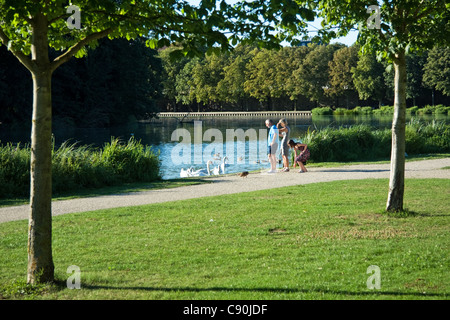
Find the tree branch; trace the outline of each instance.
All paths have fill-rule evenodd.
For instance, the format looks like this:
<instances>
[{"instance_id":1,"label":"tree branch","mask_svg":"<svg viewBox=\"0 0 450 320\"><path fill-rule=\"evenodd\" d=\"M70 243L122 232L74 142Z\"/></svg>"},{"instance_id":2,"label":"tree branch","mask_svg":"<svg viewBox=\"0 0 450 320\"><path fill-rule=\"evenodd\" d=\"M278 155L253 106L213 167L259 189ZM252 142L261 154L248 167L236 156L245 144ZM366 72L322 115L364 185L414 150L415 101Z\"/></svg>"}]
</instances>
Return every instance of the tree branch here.
<instances>
[{"instance_id":1,"label":"tree branch","mask_svg":"<svg viewBox=\"0 0 450 320\"><path fill-rule=\"evenodd\" d=\"M12 45L7 50L11 51L16 58L31 72L33 71L35 66L33 62L30 57L26 56L22 51L14 49ZM6 34L0 26L0 39L3 44L8 47L8 44L11 40Z\"/></svg>"},{"instance_id":2,"label":"tree branch","mask_svg":"<svg viewBox=\"0 0 450 320\"><path fill-rule=\"evenodd\" d=\"M67 50L67 51L56 58L51 62L51 69L52 71L56 70L59 66L70 60L76 53L86 45L93 41L98 40L104 37L105 37L113 31L113 29L109 28L102 31L91 34L86 37L68 49Z\"/></svg>"}]
</instances>

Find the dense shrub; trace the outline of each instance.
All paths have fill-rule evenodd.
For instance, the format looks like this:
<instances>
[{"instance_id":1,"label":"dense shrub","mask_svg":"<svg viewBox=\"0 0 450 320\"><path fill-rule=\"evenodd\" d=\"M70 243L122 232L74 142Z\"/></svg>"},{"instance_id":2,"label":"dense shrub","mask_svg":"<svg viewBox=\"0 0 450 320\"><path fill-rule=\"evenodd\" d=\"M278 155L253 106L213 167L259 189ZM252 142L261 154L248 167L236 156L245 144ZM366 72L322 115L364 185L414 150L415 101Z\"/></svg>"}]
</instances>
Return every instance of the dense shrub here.
<instances>
[{"instance_id":1,"label":"dense shrub","mask_svg":"<svg viewBox=\"0 0 450 320\"><path fill-rule=\"evenodd\" d=\"M392 106L382 106L378 109L373 110L373 113L376 114L384 115L389 114L393 114L394 110L394 107Z\"/></svg>"},{"instance_id":2,"label":"dense shrub","mask_svg":"<svg viewBox=\"0 0 450 320\"><path fill-rule=\"evenodd\" d=\"M309 131L301 138L303 142L307 144L311 154L311 161L315 162L338 161L346 162L349 161L385 159L389 157L391 152L391 129L376 129L367 125L357 125L346 128L327 128L319 130ZM406 154L445 153L450 152L450 126L443 122L435 121L426 123L413 119L406 125Z\"/></svg>"},{"instance_id":3,"label":"dense shrub","mask_svg":"<svg viewBox=\"0 0 450 320\"><path fill-rule=\"evenodd\" d=\"M333 110L329 107L319 107L321 108L316 108L312 109L312 115L331 115L333 114Z\"/></svg>"},{"instance_id":4,"label":"dense shrub","mask_svg":"<svg viewBox=\"0 0 450 320\"><path fill-rule=\"evenodd\" d=\"M416 115L418 112L419 107L417 106L412 106L414 107L407 108L406 112L412 115Z\"/></svg>"},{"instance_id":5,"label":"dense shrub","mask_svg":"<svg viewBox=\"0 0 450 320\"><path fill-rule=\"evenodd\" d=\"M372 107L368 106L364 106L366 107L362 107L361 110L361 114L368 115L373 113L373 111Z\"/></svg>"},{"instance_id":6,"label":"dense shrub","mask_svg":"<svg viewBox=\"0 0 450 320\"><path fill-rule=\"evenodd\" d=\"M129 182L145 182L159 179L159 162L158 155L153 152L149 146L144 146L133 138L125 143L113 138L102 149L96 149L86 146L79 146L65 142L57 149L53 148L52 157L52 185L54 193L65 192L85 188L105 186ZM19 196L28 196L30 187L30 146L15 146L8 144L0 148L0 198Z\"/></svg>"},{"instance_id":7,"label":"dense shrub","mask_svg":"<svg viewBox=\"0 0 450 320\"><path fill-rule=\"evenodd\" d=\"M369 115L373 114L378 115L388 115L393 114L394 110L394 106L383 106L378 109L373 109L369 106L361 107L362 106L357 106L352 109L338 108L333 110L329 107L316 108L312 110L312 115ZM407 114L413 115L426 114L428 115L433 114L446 115L450 115L450 106L445 106L441 104L434 106L427 105L421 108L414 106L406 109Z\"/></svg>"},{"instance_id":8,"label":"dense shrub","mask_svg":"<svg viewBox=\"0 0 450 320\"><path fill-rule=\"evenodd\" d=\"M333 112L334 115L343 115L345 114L345 110L347 109L341 108L336 108Z\"/></svg>"}]
</instances>

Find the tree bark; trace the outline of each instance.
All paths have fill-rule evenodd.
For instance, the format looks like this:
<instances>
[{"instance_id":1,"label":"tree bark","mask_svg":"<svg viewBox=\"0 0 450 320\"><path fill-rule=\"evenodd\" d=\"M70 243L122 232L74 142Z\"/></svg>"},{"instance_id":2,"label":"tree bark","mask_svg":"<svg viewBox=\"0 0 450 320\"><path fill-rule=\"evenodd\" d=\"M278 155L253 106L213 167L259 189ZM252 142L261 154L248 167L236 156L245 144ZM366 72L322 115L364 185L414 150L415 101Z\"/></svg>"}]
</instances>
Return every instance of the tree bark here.
<instances>
[{"instance_id":1,"label":"tree bark","mask_svg":"<svg viewBox=\"0 0 450 320\"><path fill-rule=\"evenodd\" d=\"M28 234L28 272L27 282L32 284L36 283L53 281L54 277L54 267L52 257L52 230L51 205L52 191L51 154L52 150L51 143L51 74L43 72L37 74L33 74L33 88L34 92L33 105L32 134L31 132L31 177L30 200L30 210Z\"/></svg>"},{"instance_id":2,"label":"tree bark","mask_svg":"<svg viewBox=\"0 0 450 320\"><path fill-rule=\"evenodd\" d=\"M389 193L386 208L387 211L403 211L404 182L405 170L405 136L406 114L406 62L405 53L403 52L397 54L394 60L395 76L394 111L392 127L391 165L390 172Z\"/></svg>"},{"instance_id":3,"label":"tree bark","mask_svg":"<svg viewBox=\"0 0 450 320\"><path fill-rule=\"evenodd\" d=\"M31 71L33 79L33 111L31 141L31 163L30 210L28 232L28 257L27 282L31 284L54 281L54 266L52 256L52 224L51 209L52 187L52 174L51 170L52 160L52 148L51 140L52 126L51 83L52 71L48 56L47 19L42 14L38 14L33 25L32 54L33 67Z\"/></svg>"}]
</instances>

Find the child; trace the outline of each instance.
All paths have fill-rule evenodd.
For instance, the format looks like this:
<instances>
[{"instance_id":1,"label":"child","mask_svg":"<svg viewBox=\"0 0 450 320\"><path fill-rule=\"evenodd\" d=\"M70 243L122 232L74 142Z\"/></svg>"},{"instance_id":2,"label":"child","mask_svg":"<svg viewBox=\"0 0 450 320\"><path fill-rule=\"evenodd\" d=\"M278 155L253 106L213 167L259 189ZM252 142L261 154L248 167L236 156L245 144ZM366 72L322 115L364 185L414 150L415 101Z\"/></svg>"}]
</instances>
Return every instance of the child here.
<instances>
[{"instance_id":1,"label":"child","mask_svg":"<svg viewBox=\"0 0 450 320\"><path fill-rule=\"evenodd\" d=\"M300 169L299 173L306 172L308 171L305 167L306 161L309 159L310 155L309 149L308 149L306 144L298 143L296 143L292 140L290 140L288 144L289 144L290 148L294 149L294 167L295 169L297 163L300 167ZM299 151L299 153L297 156L297 151Z\"/></svg>"}]
</instances>

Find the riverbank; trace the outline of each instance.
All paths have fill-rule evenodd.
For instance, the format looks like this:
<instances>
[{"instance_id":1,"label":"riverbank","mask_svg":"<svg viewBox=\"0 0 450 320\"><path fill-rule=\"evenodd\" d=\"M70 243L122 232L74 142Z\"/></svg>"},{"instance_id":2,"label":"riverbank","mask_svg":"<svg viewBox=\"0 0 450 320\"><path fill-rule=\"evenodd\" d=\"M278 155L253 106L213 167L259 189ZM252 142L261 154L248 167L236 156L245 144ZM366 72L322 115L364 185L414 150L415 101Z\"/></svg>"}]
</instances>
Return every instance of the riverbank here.
<instances>
[{"instance_id":1,"label":"riverbank","mask_svg":"<svg viewBox=\"0 0 450 320\"><path fill-rule=\"evenodd\" d=\"M233 175L206 177L210 183L167 189L162 189L113 195L57 201L52 202L53 216L71 213L141 205L221 195L238 193L314 183L347 180L372 179L382 179L389 178L390 168L389 162L380 164L363 164L351 165L329 168L309 168L307 173L299 173L295 170L270 174L265 171L252 172L245 178ZM405 170L406 179L419 178L431 178L450 179L450 157L441 159L425 160L407 162ZM28 205L0 208L0 223L10 221L28 219L29 209Z\"/></svg>"}]
</instances>

